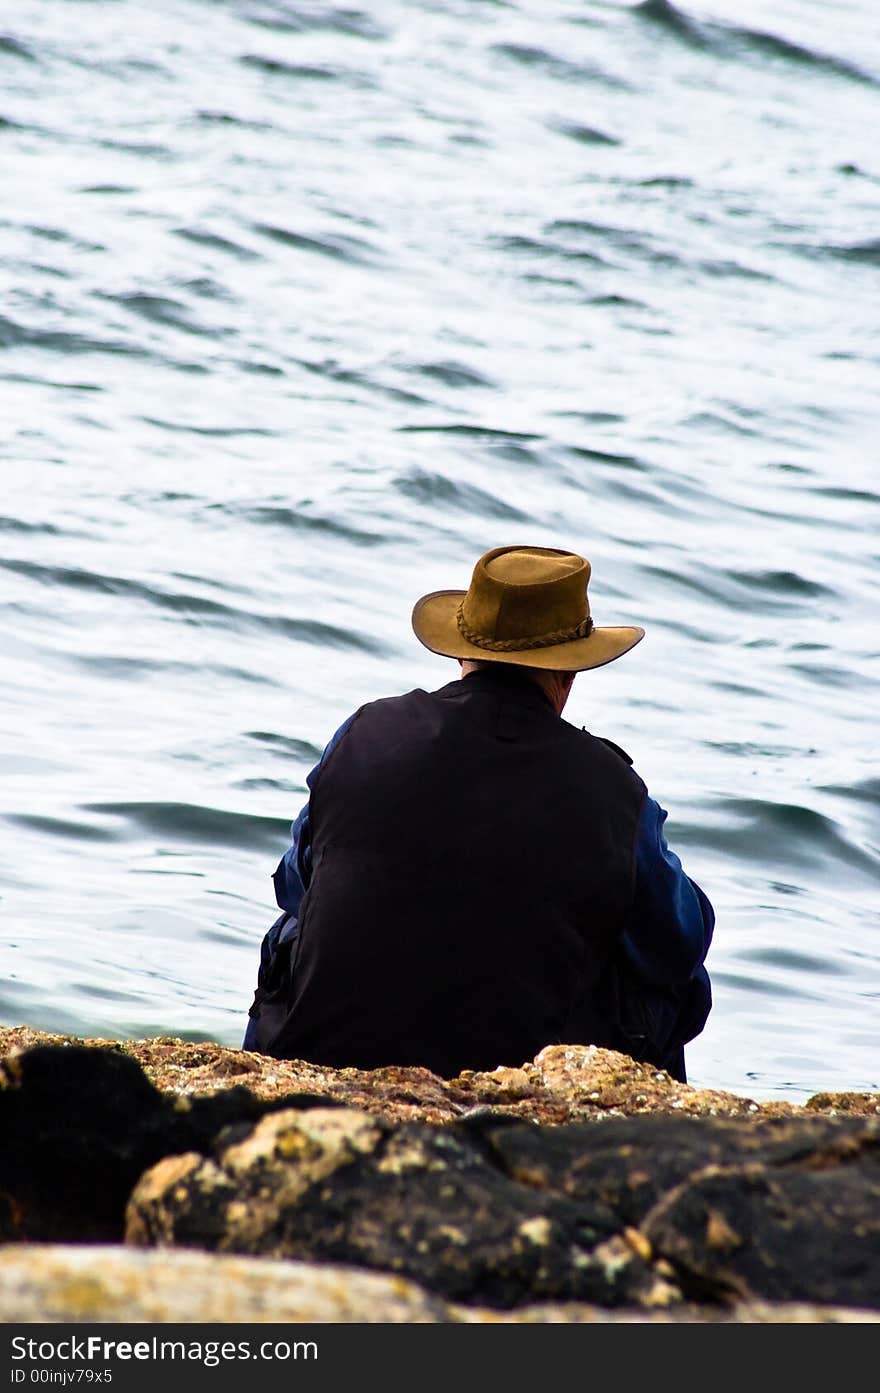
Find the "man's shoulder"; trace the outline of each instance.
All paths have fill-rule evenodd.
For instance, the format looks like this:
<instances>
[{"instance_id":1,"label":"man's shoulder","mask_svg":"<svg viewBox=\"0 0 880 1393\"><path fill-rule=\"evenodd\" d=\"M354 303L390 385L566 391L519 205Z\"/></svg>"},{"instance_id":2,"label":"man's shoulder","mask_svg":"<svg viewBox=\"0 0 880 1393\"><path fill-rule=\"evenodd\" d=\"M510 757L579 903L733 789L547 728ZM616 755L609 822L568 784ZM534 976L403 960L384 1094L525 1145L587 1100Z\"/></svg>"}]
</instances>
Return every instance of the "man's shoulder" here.
<instances>
[{"instance_id":1,"label":"man's shoulder","mask_svg":"<svg viewBox=\"0 0 880 1393\"><path fill-rule=\"evenodd\" d=\"M589 747L593 758L608 771L610 777L621 778L637 786L643 797L647 795L647 788L635 769L633 759L626 750L608 737L596 735L585 728L570 726L573 741L579 740Z\"/></svg>"},{"instance_id":2,"label":"man's shoulder","mask_svg":"<svg viewBox=\"0 0 880 1393\"><path fill-rule=\"evenodd\" d=\"M633 758L620 746L613 741L606 737L598 736L597 738L606 746L620 757L628 766L633 766Z\"/></svg>"},{"instance_id":3,"label":"man's shoulder","mask_svg":"<svg viewBox=\"0 0 880 1393\"><path fill-rule=\"evenodd\" d=\"M373 699L362 704L354 711L345 724L345 730L355 730L359 727L370 727L377 722L383 723L404 717L405 713L431 702L435 694L419 688L405 692L391 694Z\"/></svg>"},{"instance_id":4,"label":"man's shoulder","mask_svg":"<svg viewBox=\"0 0 880 1393\"><path fill-rule=\"evenodd\" d=\"M385 711L396 706L408 705L429 699L435 693L429 693L421 688L416 688L406 692L389 694L385 696L375 698L359 707L355 715L357 717L375 710Z\"/></svg>"}]
</instances>

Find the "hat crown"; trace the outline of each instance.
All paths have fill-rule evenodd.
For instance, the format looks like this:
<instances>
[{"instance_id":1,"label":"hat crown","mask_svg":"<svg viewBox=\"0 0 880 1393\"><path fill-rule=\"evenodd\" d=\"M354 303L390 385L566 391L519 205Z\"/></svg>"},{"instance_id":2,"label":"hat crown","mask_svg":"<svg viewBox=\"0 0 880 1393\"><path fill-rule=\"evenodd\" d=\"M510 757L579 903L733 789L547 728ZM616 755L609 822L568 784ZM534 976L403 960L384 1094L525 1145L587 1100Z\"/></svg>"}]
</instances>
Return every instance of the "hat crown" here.
<instances>
[{"instance_id":1,"label":"hat crown","mask_svg":"<svg viewBox=\"0 0 880 1393\"><path fill-rule=\"evenodd\" d=\"M557 549L533 547L503 547L487 552L476 564L469 589L461 603L460 628L477 645L510 644L524 647L564 636L573 638L583 631L590 616L587 588L590 575L589 561L575 554Z\"/></svg>"}]
</instances>

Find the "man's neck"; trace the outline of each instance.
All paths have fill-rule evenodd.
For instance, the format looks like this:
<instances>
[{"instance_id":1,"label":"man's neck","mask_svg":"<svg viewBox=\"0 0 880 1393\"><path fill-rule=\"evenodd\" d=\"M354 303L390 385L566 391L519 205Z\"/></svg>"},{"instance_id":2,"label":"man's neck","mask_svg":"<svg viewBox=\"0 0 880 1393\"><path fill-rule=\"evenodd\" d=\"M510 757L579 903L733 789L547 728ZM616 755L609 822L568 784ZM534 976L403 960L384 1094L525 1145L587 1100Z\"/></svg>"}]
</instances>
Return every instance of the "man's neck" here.
<instances>
[{"instance_id":1,"label":"man's neck","mask_svg":"<svg viewBox=\"0 0 880 1393\"><path fill-rule=\"evenodd\" d=\"M529 680L541 688L557 715L561 715L571 690L575 674L568 672L558 672L513 664L478 662L465 659L460 661L462 679L473 673L485 671L490 668L500 668L507 672L512 672Z\"/></svg>"}]
</instances>

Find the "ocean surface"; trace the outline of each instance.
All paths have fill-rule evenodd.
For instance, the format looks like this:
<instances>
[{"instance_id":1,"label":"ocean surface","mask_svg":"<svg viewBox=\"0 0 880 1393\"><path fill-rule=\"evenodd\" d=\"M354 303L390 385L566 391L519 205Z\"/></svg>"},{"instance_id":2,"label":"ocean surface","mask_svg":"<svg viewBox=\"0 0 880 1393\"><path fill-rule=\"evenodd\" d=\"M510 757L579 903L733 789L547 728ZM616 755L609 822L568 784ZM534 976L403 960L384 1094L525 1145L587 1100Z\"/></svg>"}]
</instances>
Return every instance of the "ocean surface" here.
<instances>
[{"instance_id":1,"label":"ocean surface","mask_svg":"<svg viewBox=\"0 0 880 1393\"><path fill-rule=\"evenodd\" d=\"M643 623L648 636L626 659L578 678L566 717L622 744L668 814L668 840L716 905L712 1016L687 1053L691 1083L802 1103L815 1091L880 1089L880 768L878 764L880 232L880 14L872 0L706 0L705 4L474 0L155 0L17 0L0 14L0 450L0 1022L96 1036L175 1035L240 1044L262 936L276 915L270 878L305 794L305 776L339 722L364 700L450 680L458 669L416 643L409 612L423 591L466 586L478 554L513 542L566 547L588 556L596 623Z\"/></svg>"}]
</instances>

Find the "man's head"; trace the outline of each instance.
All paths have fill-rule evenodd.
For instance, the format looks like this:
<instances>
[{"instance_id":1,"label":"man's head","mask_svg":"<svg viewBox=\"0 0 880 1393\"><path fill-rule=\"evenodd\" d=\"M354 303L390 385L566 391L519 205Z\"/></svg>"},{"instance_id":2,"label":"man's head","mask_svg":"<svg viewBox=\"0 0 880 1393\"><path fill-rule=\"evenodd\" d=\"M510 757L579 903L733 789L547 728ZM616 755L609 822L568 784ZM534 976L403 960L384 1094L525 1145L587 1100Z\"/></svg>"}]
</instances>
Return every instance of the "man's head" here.
<instances>
[{"instance_id":1,"label":"man's head","mask_svg":"<svg viewBox=\"0 0 880 1393\"><path fill-rule=\"evenodd\" d=\"M414 607L412 618L414 633L427 648L445 656L481 662L499 662L560 674L574 673L611 662L631 649L645 635L641 626L595 627L590 612L587 590L591 572L590 562L577 554L549 548L516 546L496 548L484 554L476 564L468 591L438 591L422 597Z\"/></svg>"}]
</instances>

